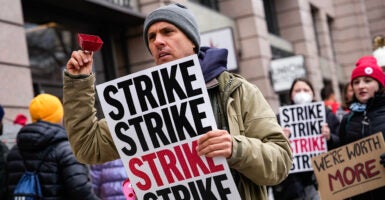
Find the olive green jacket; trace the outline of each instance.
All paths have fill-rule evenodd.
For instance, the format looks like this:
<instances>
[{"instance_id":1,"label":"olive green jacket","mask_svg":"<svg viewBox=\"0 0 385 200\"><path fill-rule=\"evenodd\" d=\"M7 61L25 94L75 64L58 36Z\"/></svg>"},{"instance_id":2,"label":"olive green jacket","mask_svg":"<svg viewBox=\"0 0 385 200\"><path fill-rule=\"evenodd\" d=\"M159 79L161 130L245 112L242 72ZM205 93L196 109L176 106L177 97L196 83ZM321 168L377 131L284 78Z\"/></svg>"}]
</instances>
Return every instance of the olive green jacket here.
<instances>
[{"instance_id":1,"label":"olive green jacket","mask_svg":"<svg viewBox=\"0 0 385 200\"><path fill-rule=\"evenodd\" d=\"M218 78L219 88L221 101L226 109L230 134L232 135L233 141L233 145L232 156L227 160L229 165L233 172L239 192L243 200L262 200L267 199L266 185L277 185L286 178L292 165L292 156L289 142L283 134L282 129L277 122L276 116L258 88L239 76L224 71ZM74 79L65 74L64 79L64 92L63 96L64 108L64 122L72 148L77 158L80 162L91 164L97 163L101 163L119 158L119 156L107 126L105 119L98 120L96 116L96 111L94 107L95 97L95 91L94 87L95 75L93 74L86 78L78 79Z\"/></svg>"}]
</instances>

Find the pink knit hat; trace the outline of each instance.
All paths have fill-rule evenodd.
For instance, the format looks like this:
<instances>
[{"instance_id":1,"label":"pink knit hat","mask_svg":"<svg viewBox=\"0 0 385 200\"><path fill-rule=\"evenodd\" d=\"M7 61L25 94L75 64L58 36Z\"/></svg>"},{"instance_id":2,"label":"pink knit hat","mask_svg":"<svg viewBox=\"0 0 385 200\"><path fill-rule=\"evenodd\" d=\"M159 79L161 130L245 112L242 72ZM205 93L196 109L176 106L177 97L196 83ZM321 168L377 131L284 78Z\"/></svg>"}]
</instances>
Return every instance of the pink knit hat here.
<instances>
[{"instance_id":1,"label":"pink knit hat","mask_svg":"<svg viewBox=\"0 0 385 200\"><path fill-rule=\"evenodd\" d=\"M351 84L353 80L358 77L367 76L372 78L376 80L384 87L385 87L385 75L380 66L378 66L377 61L373 56L362 56L356 63L356 68L352 71L351 78L351 82L350 80Z\"/></svg>"}]
</instances>

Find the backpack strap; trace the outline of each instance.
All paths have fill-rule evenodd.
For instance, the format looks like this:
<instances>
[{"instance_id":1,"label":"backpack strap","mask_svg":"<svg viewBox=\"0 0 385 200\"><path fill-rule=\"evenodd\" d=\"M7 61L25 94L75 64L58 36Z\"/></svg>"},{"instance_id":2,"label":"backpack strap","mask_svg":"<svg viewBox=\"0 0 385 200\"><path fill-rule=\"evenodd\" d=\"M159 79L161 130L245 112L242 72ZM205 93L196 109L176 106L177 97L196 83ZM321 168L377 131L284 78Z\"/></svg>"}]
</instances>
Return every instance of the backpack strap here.
<instances>
[{"instance_id":1,"label":"backpack strap","mask_svg":"<svg viewBox=\"0 0 385 200\"><path fill-rule=\"evenodd\" d=\"M51 145L46 149L44 153L41 161L40 161L36 170L36 172L39 172L41 166L45 160L45 159L49 153L53 149L55 145L53 144Z\"/></svg>"},{"instance_id":2,"label":"backpack strap","mask_svg":"<svg viewBox=\"0 0 385 200\"><path fill-rule=\"evenodd\" d=\"M41 166L45 160L45 159L51 150L56 146L55 144L51 144L45 151L44 149L44 153L42 158L39 163L37 168L33 171L37 173L38 172L39 172ZM20 150L20 153L23 158L24 167L27 169L26 161L25 160L22 152Z\"/></svg>"}]
</instances>

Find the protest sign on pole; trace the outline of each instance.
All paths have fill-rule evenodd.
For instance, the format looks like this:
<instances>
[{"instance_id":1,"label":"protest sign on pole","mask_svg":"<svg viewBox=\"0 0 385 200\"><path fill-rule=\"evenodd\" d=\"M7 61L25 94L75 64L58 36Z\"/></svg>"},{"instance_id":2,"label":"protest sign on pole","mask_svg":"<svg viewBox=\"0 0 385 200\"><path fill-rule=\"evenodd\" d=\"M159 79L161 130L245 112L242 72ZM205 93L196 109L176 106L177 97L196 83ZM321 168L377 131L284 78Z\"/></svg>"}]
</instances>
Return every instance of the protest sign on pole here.
<instances>
[{"instance_id":1,"label":"protest sign on pole","mask_svg":"<svg viewBox=\"0 0 385 200\"><path fill-rule=\"evenodd\" d=\"M157 199L240 199L240 197L225 158L221 157L210 158L198 155L196 149L199 136L211 130L216 129L216 125L197 54L134 73L96 86L104 114L117 149L126 169L130 180L138 199L148 200Z\"/></svg>"},{"instance_id":2,"label":"protest sign on pole","mask_svg":"<svg viewBox=\"0 0 385 200\"><path fill-rule=\"evenodd\" d=\"M366 137L328 152L312 158L313 168L317 179L319 192L322 199L333 200L345 199L377 188L385 186L385 169L379 162L381 154L385 152L385 145L382 133L379 133ZM380 199L385 197L376 197Z\"/></svg>"},{"instance_id":3,"label":"protest sign on pole","mask_svg":"<svg viewBox=\"0 0 385 200\"><path fill-rule=\"evenodd\" d=\"M279 108L279 113L280 125L290 129L291 134L289 138L293 154L293 165L289 173L295 173L299 172L312 171L311 161L311 157L315 156L327 151L327 146L325 138L321 136L321 128L323 123L325 123L325 107L323 102L315 102L313 103L296 105L284 106Z\"/></svg>"}]
</instances>

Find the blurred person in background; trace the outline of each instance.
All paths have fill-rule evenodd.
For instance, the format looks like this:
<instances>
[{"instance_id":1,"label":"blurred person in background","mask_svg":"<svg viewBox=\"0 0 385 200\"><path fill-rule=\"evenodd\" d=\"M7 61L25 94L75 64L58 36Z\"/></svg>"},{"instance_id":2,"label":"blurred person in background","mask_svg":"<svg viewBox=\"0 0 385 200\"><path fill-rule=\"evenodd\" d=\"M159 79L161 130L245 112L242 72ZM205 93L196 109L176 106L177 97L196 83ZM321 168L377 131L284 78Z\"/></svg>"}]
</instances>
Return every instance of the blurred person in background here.
<instances>
[{"instance_id":1,"label":"blurred person in background","mask_svg":"<svg viewBox=\"0 0 385 200\"><path fill-rule=\"evenodd\" d=\"M353 100L353 95L354 95L352 86L350 82L348 83L346 83L345 87L344 85L343 96L343 102L342 107L345 111L347 114L350 110L350 105Z\"/></svg>"},{"instance_id":2,"label":"blurred person in background","mask_svg":"<svg viewBox=\"0 0 385 200\"><path fill-rule=\"evenodd\" d=\"M320 94L323 101L326 107L328 107L335 115L340 108L340 104L339 104L336 99L334 90L331 85L325 85L321 90Z\"/></svg>"},{"instance_id":3,"label":"blurred person in background","mask_svg":"<svg viewBox=\"0 0 385 200\"><path fill-rule=\"evenodd\" d=\"M23 114L18 114L15 118L13 122L14 125L21 125L19 126L24 127L26 125L27 121L27 117Z\"/></svg>"},{"instance_id":4,"label":"blurred person in background","mask_svg":"<svg viewBox=\"0 0 385 200\"><path fill-rule=\"evenodd\" d=\"M341 105L341 109L337 111L336 115L341 122L343 118L343 117L350 112L350 105L353 99L353 90L351 85L350 82L346 84L345 85L343 89L342 94L343 97Z\"/></svg>"},{"instance_id":5,"label":"blurred person in background","mask_svg":"<svg viewBox=\"0 0 385 200\"><path fill-rule=\"evenodd\" d=\"M106 200L124 200L126 199L123 193L123 183L128 177L121 158L116 160L112 161L101 164L95 164L90 166L90 171L92 183L93 188L95 192L101 199Z\"/></svg>"},{"instance_id":6,"label":"blurred person in background","mask_svg":"<svg viewBox=\"0 0 385 200\"><path fill-rule=\"evenodd\" d=\"M308 171L306 172L301 172L289 174L289 175L284 181L277 185L272 187L273 191L274 200L316 200L320 199L317 188L317 182L313 171ZM303 78L298 78L293 81L289 93L289 97L292 105L297 104L307 104L315 101L314 89L311 83L307 79ZM326 123L323 124L321 130L322 136L326 139L327 143L328 150L335 148L339 146L339 136L338 138L339 120L328 107L324 107L326 108ZM288 138L290 137L291 133L289 128L283 128L284 135ZM280 117L278 114L278 122Z\"/></svg>"},{"instance_id":7,"label":"blurred person in background","mask_svg":"<svg viewBox=\"0 0 385 200\"><path fill-rule=\"evenodd\" d=\"M24 126L17 135L17 142L10 151L7 157L6 167L7 173L7 195L9 199L12 196L13 192L21 177L26 170L33 171L37 169L39 163L43 160L38 174L44 199L51 200L57 199L82 200L90 200L99 199L93 191L89 175L89 171L87 166L78 162L73 154L69 144L66 132L62 125L63 113L63 109L62 104L58 98L49 94L40 94L31 101L29 107L32 123ZM52 148L46 156L43 155L47 148Z\"/></svg>"}]
</instances>

